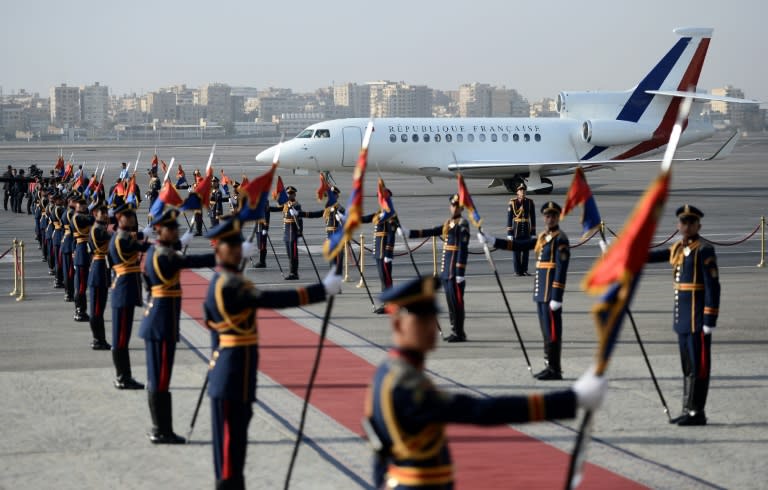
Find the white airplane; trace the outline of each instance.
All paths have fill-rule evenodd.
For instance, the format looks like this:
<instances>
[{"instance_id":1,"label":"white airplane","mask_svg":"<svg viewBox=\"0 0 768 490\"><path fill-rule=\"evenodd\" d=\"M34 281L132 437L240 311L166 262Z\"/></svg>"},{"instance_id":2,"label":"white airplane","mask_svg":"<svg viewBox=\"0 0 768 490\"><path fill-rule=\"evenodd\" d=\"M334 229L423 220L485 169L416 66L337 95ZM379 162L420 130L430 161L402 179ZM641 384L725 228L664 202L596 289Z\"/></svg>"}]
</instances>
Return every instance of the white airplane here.
<instances>
[{"instance_id":1,"label":"white airplane","mask_svg":"<svg viewBox=\"0 0 768 490\"><path fill-rule=\"evenodd\" d=\"M622 91L562 92L557 97L558 118L383 118L374 120L374 130L369 148L369 164L386 171L425 176L431 182L431 177L452 177L459 171L466 178L491 178L490 187L502 185L513 191L520 181L527 181L529 192L550 193L554 187L549 177L570 174L578 165L589 171L622 163L659 162L647 156L662 152L667 142L683 97L694 95L694 106L680 141L681 146L705 139L714 134L714 128L708 119L700 115L702 102L713 100L740 103L758 103L754 101L699 93L694 94L713 30L709 28L681 28L674 31L680 38L669 51L633 89ZM281 143L280 164L283 168L323 171L350 171L354 168L368 118L332 120L311 125L289 141ZM681 159L677 160L709 160L726 156L736 143L738 133L734 133L716 153L708 157ZM256 161L265 165L271 164L276 150L275 146L258 153Z\"/></svg>"}]
</instances>

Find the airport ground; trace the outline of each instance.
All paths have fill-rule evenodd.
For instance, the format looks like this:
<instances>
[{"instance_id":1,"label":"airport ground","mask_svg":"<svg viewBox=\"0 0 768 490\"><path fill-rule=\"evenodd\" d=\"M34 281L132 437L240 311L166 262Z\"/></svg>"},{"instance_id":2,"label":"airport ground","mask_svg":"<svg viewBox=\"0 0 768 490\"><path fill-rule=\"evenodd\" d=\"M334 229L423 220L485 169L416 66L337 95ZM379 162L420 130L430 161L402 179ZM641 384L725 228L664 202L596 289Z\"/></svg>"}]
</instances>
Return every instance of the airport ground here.
<instances>
[{"instance_id":1,"label":"airport ground","mask_svg":"<svg viewBox=\"0 0 768 490\"><path fill-rule=\"evenodd\" d=\"M599 471L588 470L583 488L620 488L608 474L652 488L765 488L768 477L768 361L768 268L758 268L761 245L758 233L739 245L727 246L751 234L768 210L768 137L742 139L729 160L679 164L674 168L672 192L655 238L663 242L675 228L674 208L688 201L704 210L702 235L724 245L716 246L723 288L719 322L713 338L712 379L705 427L683 428L669 424L630 326L626 324L608 371L611 386L604 407L597 413L588 459ZM152 446L144 436L150 425L145 393L116 391L111 384L113 370L109 353L90 351L88 324L72 322L72 303L64 303L62 290L54 290L33 238L31 217L0 211L0 254L17 238L26 241L26 298L18 303L11 295L12 261L0 258L0 378L2 425L0 429L0 488L209 488L213 485L208 402L203 403L190 445L172 447ZM530 377L493 274L473 237L467 276L467 344L440 344L426 365L442 388L472 392L480 396L567 387L591 364L597 343L589 311L595 299L581 292L580 282L600 251L595 240L573 248L564 305L563 382L540 382ZM371 304L352 267L348 283L335 302L328 336L332 344L323 354L324 377L316 388L307 424L307 442L302 446L292 482L294 488L369 488L369 451L352 421L360 420L362 401L348 398L366 388L357 379L383 359L390 336L386 317L371 314ZM296 432L308 370L293 371L293 359L303 366L311 361L324 309L322 304L267 314L261 321L263 365L259 380L259 399L250 428L246 480L251 488L281 488ZM452 438L461 488L563 488L566 454L571 450L579 420L513 426L520 436L501 437L493 432ZM671 328L672 290L669 266L648 265L631 309L671 414L680 411L682 383L676 337ZM185 299L182 334L171 384L176 432L186 433L205 372L209 337L200 325L199 305L210 271L200 270L184 276ZM437 225L448 216L447 197L455 191L455 181L437 180L433 184L414 176L384 174L403 224L411 229ZM587 174L605 222L616 231L658 169L652 165L628 165ZM495 251L494 258L534 370L541 368L541 338L531 298L532 279L513 276L511 255ZM91 164L109 162L105 182L114 181L120 161L132 162L142 150L138 181L143 190L153 148L95 147L63 148ZM508 193L499 189L486 189L483 181L468 181L487 232L503 237ZM260 173L251 166L258 147L219 145L213 164L233 177ZM0 164L52 166L59 147L0 147ZM503 447L492 485L480 475L469 481L476 463L460 458L467 446L478 452ZM205 165L209 146L158 147L161 159L175 158L188 171ZM284 182L297 187L305 210L321 207L314 198L317 176L285 173ZM247 269L246 274L264 288L286 287L271 253L266 270ZM136 378L145 380L144 347L137 337L139 309L130 348ZM306 239L319 266L323 230L321 223L305 220ZM561 177L550 196L531 196L539 205L548 198L562 203L570 178ZM395 282L415 275L407 255L395 258ZM432 270L431 242L415 251L417 266L426 273ZM366 210L375 207L375 167L368 168ZM574 246L579 243L578 213L562 223ZM682 155L707 154L718 145L717 140L684 148ZM300 271L302 282L314 281L312 265L303 250ZM364 270L374 296L380 290L370 256ZM270 233L284 267L286 262L279 229ZM335 177L346 198L351 175L338 173ZM532 456L541 446L554 455L547 461L535 461ZM208 250L208 241L196 238L192 247L196 253ZM370 244L371 229L362 228Z\"/></svg>"}]
</instances>

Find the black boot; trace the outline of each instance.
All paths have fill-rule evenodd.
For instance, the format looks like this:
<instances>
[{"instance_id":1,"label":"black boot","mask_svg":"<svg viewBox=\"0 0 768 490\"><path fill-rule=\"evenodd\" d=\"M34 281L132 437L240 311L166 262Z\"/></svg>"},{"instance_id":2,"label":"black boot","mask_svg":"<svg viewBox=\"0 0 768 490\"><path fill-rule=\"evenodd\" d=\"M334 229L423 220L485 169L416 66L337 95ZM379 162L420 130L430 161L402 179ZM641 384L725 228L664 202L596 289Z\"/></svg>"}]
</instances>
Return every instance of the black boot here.
<instances>
[{"instance_id":1,"label":"black boot","mask_svg":"<svg viewBox=\"0 0 768 490\"><path fill-rule=\"evenodd\" d=\"M90 345L93 350L109 350L111 347L105 338L105 330L103 318L99 318L91 317L89 320L93 338Z\"/></svg>"},{"instance_id":2,"label":"black boot","mask_svg":"<svg viewBox=\"0 0 768 490\"><path fill-rule=\"evenodd\" d=\"M540 380L563 380L560 363L561 349L561 342L552 342L547 344L548 364L546 369L535 375L536 378Z\"/></svg>"},{"instance_id":3,"label":"black boot","mask_svg":"<svg viewBox=\"0 0 768 490\"><path fill-rule=\"evenodd\" d=\"M172 427L172 409L171 396L170 392L149 392L150 400L154 399L153 429L152 433L149 436L150 441L155 444L183 444L187 441L182 437L175 434ZM150 411L152 408L152 401L150 401Z\"/></svg>"},{"instance_id":4,"label":"black boot","mask_svg":"<svg viewBox=\"0 0 768 490\"><path fill-rule=\"evenodd\" d=\"M691 378L691 391L689 397L689 403L690 411L676 423L680 426L702 426L707 424L707 420L704 409L708 392L709 379L697 379L694 374Z\"/></svg>"},{"instance_id":5,"label":"black boot","mask_svg":"<svg viewBox=\"0 0 768 490\"><path fill-rule=\"evenodd\" d=\"M152 427L151 432L147 434L150 440L154 442L153 439L160 431L160 424L158 418L157 396L157 392L148 391L148 404L152 422Z\"/></svg>"},{"instance_id":6,"label":"black boot","mask_svg":"<svg viewBox=\"0 0 768 490\"><path fill-rule=\"evenodd\" d=\"M673 424L677 424L686 417L689 413L691 409L690 402L690 395L693 376L686 376L682 379L684 379L682 407L680 415L671 419L669 423Z\"/></svg>"},{"instance_id":7,"label":"black boot","mask_svg":"<svg viewBox=\"0 0 768 490\"><path fill-rule=\"evenodd\" d=\"M130 363L129 351L126 347L125 349L112 349L114 363L116 368L116 378L113 383L116 388L121 390L125 389L130 390L144 389L144 385L132 378Z\"/></svg>"},{"instance_id":8,"label":"black boot","mask_svg":"<svg viewBox=\"0 0 768 490\"><path fill-rule=\"evenodd\" d=\"M242 475L238 475L225 480L216 480L216 490L244 490L245 488L244 480Z\"/></svg>"},{"instance_id":9,"label":"black boot","mask_svg":"<svg viewBox=\"0 0 768 490\"><path fill-rule=\"evenodd\" d=\"M267 253L266 250L260 250L259 253L259 262L254 265L254 268L265 268L266 266L266 261L265 263Z\"/></svg>"},{"instance_id":10,"label":"black boot","mask_svg":"<svg viewBox=\"0 0 768 490\"><path fill-rule=\"evenodd\" d=\"M89 316L86 312L86 307L83 295L75 295L75 311L73 319L77 322L86 322L90 320Z\"/></svg>"}]
</instances>

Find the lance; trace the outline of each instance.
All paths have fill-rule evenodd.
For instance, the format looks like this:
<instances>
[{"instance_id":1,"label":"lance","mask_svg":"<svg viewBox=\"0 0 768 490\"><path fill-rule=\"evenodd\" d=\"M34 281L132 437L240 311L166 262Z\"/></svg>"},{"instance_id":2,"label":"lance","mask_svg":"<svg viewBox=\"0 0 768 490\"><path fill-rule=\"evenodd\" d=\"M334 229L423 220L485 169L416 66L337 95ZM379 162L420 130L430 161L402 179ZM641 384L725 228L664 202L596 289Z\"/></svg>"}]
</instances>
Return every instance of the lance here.
<instances>
[{"instance_id":1,"label":"lance","mask_svg":"<svg viewBox=\"0 0 768 490\"><path fill-rule=\"evenodd\" d=\"M268 242L270 246L281 274L284 278L286 276L285 275L280 263L279 259L270 237L269 238L269 234L266 235Z\"/></svg>"},{"instance_id":2,"label":"lance","mask_svg":"<svg viewBox=\"0 0 768 490\"><path fill-rule=\"evenodd\" d=\"M583 465L586 459L589 440L591 440L593 411L589 410L584 414L571 456L565 486L565 490L570 490L577 487L582 480L583 472ZM680 105L676 121L671 132L661 165L661 170L665 172L669 171L680 139L684 124L688 117L692 103L692 98L686 96ZM598 363L597 376L603 376L608 363L608 358L603 362Z\"/></svg>"},{"instance_id":3,"label":"lance","mask_svg":"<svg viewBox=\"0 0 768 490\"><path fill-rule=\"evenodd\" d=\"M209 380L208 372L207 370L204 382L201 388L193 414L188 431L187 430L186 439L187 443L189 443L192 434L197 418L199 411Z\"/></svg>"},{"instance_id":4,"label":"lance","mask_svg":"<svg viewBox=\"0 0 768 490\"><path fill-rule=\"evenodd\" d=\"M483 241L483 247L485 256L495 277L509 315L519 343L526 362L529 373L533 376L531 364L522 338L503 286L498 272L485 239ZM479 231L482 235L482 227L478 227Z\"/></svg>"},{"instance_id":5,"label":"lance","mask_svg":"<svg viewBox=\"0 0 768 490\"><path fill-rule=\"evenodd\" d=\"M162 181L163 184L168 180L170 173L175 161L175 157L172 157L170 162L167 167L166 172Z\"/></svg>"},{"instance_id":6,"label":"lance","mask_svg":"<svg viewBox=\"0 0 768 490\"><path fill-rule=\"evenodd\" d=\"M360 275L361 279L373 308L376 309L375 303L362 270L358 257L355 253L353 247L349 246L350 252L355 262L356 267ZM361 254L363 253L363 249L361 246Z\"/></svg>"},{"instance_id":7,"label":"lance","mask_svg":"<svg viewBox=\"0 0 768 490\"><path fill-rule=\"evenodd\" d=\"M132 173L135 175L137 169L141 154L141 151L139 151L135 163L134 168Z\"/></svg>"},{"instance_id":8,"label":"lance","mask_svg":"<svg viewBox=\"0 0 768 490\"><path fill-rule=\"evenodd\" d=\"M308 255L319 282L321 280L320 276L311 252L307 242L303 234L304 233L301 233L301 237L306 249Z\"/></svg>"}]
</instances>

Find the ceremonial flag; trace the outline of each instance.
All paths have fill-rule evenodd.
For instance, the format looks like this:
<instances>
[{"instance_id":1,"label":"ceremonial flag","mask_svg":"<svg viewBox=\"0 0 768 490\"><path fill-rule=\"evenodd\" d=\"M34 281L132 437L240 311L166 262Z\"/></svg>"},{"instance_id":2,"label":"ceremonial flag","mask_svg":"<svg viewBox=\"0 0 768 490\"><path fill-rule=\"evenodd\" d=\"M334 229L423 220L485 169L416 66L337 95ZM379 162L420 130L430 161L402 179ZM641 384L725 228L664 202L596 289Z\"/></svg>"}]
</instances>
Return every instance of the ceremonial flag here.
<instances>
[{"instance_id":1,"label":"ceremonial flag","mask_svg":"<svg viewBox=\"0 0 768 490\"><path fill-rule=\"evenodd\" d=\"M210 166L206 172L206 176L199 179L193 191L189 195L180 208L181 211L192 210L199 210L203 207L208 207L210 202L211 185L213 176L213 170Z\"/></svg>"},{"instance_id":2,"label":"ceremonial flag","mask_svg":"<svg viewBox=\"0 0 768 490\"><path fill-rule=\"evenodd\" d=\"M151 162L151 168L156 170L159 162L157 154L154 154L152 159Z\"/></svg>"},{"instance_id":3,"label":"ceremonial flag","mask_svg":"<svg viewBox=\"0 0 768 490\"><path fill-rule=\"evenodd\" d=\"M577 167L574 173L574 177L568 191L561 215L561 219L577 206L583 205L583 211L581 220L584 236L601 224L601 218L594 197L581 167Z\"/></svg>"},{"instance_id":4,"label":"ceremonial flag","mask_svg":"<svg viewBox=\"0 0 768 490\"><path fill-rule=\"evenodd\" d=\"M378 179L377 199L380 207L384 214L383 221L389 218L395 214L392 200L391 196L391 192L387 189L384 182L382 178Z\"/></svg>"},{"instance_id":5,"label":"ceremonial flag","mask_svg":"<svg viewBox=\"0 0 768 490\"><path fill-rule=\"evenodd\" d=\"M72 189L78 191L76 192L82 193L85 189L85 184L82 177L82 171L80 174L75 180L72 185Z\"/></svg>"},{"instance_id":6,"label":"ceremonial flag","mask_svg":"<svg viewBox=\"0 0 768 490\"><path fill-rule=\"evenodd\" d=\"M135 174L129 177L128 183L127 187L125 191L125 202L134 204L138 209L139 203L138 198L136 194L136 189Z\"/></svg>"},{"instance_id":7,"label":"ceremonial flag","mask_svg":"<svg viewBox=\"0 0 768 490\"><path fill-rule=\"evenodd\" d=\"M356 228L359 226L362 220L363 208L363 188L365 173L367 166L368 147L373 129L373 124L369 121L353 175L352 189L347 204L346 211L346 218L342 227L340 227L327 238L323 246L323 252L324 258L328 261L335 259L338 254L343 250L346 243L351 237Z\"/></svg>"},{"instance_id":8,"label":"ceremonial flag","mask_svg":"<svg viewBox=\"0 0 768 490\"><path fill-rule=\"evenodd\" d=\"M241 178L240 187L242 187L248 184L249 180L245 174L243 174Z\"/></svg>"},{"instance_id":9,"label":"ceremonial flag","mask_svg":"<svg viewBox=\"0 0 768 490\"><path fill-rule=\"evenodd\" d=\"M649 187L633 211L617 239L591 269L582 283L583 288L591 294L605 293L592 310L598 332L597 374L603 374L617 339L621 324L648 256L648 250L667 197L671 173L667 170L662 172Z\"/></svg>"},{"instance_id":10,"label":"ceremonial flag","mask_svg":"<svg viewBox=\"0 0 768 490\"><path fill-rule=\"evenodd\" d=\"M223 169L220 170L221 179L220 177L220 182L224 197L228 197L229 195L229 184L231 183L231 179L225 174Z\"/></svg>"},{"instance_id":11,"label":"ceremonial flag","mask_svg":"<svg viewBox=\"0 0 768 490\"><path fill-rule=\"evenodd\" d=\"M330 186L327 182L323 173L319 173L319 185L316 191L316 197L318 202L322 202L323 198L329 193Z\"/></svg>"},{"instance_id":12,"label":"ceremonial flag","mask_svg":"<svg viewBox=\"0 0 768 490\"><path fill-rule=\"evenodd\" d=\"M470 193L467 188L462 175L458 173L457 177L458 187L459 204L463 207L468 210L468 216L473 225L480 229L482 223L482 219L479 214L479 213L474 204Z\"/></svg>"},{"instance_id":13,"label":"ceremonial flag","mask_svg":"<svg viewBox=\"0 0 768 490\"><path fill-rule=\"evenodd\" d=\"M55 173L59 178L63 175L65 167L65 162L63 156L59 156L57 160L57 162L54 167Z\"/></svg>"},{"instance_id":14,"label":"ceremonial flag","mask_svg":"<svg viewBox=\"0 0 768 490\"><path fill-rule=\"evenodd\" d=\"M176 189L169 180L166 180L162 188L149 211L149 215L154 216L158 216L162 214L166 205L169 205L175 207L179 207L183 202L183 200Z\"/></svg>"},{"instance_id":15,"label":"ceremonial flag","mask_svg":"<svg viewBox=\"0 0 768 490\"><path fill-rule=\"evenodd\" d=\"M271 187L277 164L273 164L269 171L239 187L239 208L237 212L237 216L242 222L262 219L265 215L268 202L269 191Z\"/></svg>"},{"instance_id":16,"label":"ceremonial flag","mask_svg":"<svg viewBox=\"0 0 768 490\"><path fill-rule=\"evenodd\" d=\"M61 176L61 180L65 182L68 181L72 174L73 170L73 166L71 162L67 163L66 167L62 175Z\"/></svg>"},{"instance_id":17,"label":"ceremonial flag","mask_svg":"<svg viewBox=\"0 0 768 490\"><path fill-rule=\"evenodd\" d=\"M272 198L276 200L279 205L283 205L288 201L288 197L284 185L280 176L278 176L275 189L272 193Z\"/></svg>"},{"instance_id":18,"label":"ceremonial flag","mask_svg":"<svg viewBox=\"0 0 768 490\"><path fill-rule=\"evenodd\" d=\"M162 172L165 174L167 171L167 165L165 161L163 160L161 160L160 165L161 163Z\"/></svg>"},{"instance_id":19,"label":"ceremonial flag","mask_svg":"<svg viewBox=\"0 0 768 490\"><path fill-rule=\"evenodd\" d=\"M188 187L188 183L186 179L184 170L182 168L181 164L179 164L177 170L177 175L176 188L186 188Z\"/></svg>"}]
</instances>

